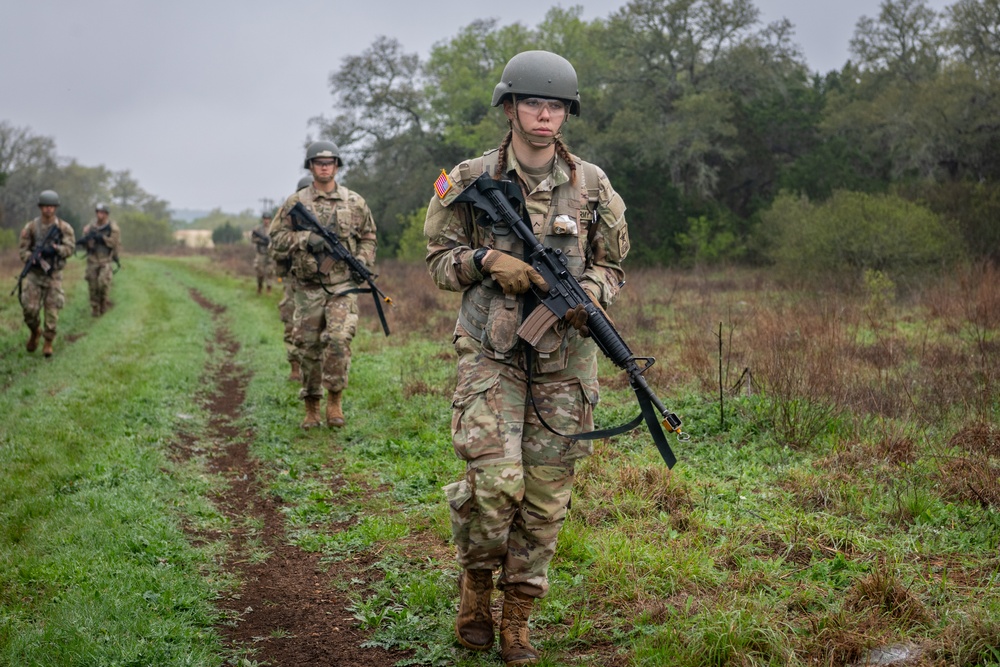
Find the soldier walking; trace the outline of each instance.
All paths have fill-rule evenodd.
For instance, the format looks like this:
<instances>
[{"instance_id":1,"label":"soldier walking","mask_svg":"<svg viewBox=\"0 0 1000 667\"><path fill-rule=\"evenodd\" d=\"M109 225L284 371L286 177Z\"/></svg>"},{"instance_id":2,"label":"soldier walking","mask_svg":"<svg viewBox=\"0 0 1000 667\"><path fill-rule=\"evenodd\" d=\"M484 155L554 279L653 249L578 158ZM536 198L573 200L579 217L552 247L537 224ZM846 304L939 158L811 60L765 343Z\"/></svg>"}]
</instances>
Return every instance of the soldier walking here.
<instances>
[{"instance_id":1,"label":"soldier walking","mask_svg":"<svg viewBox=\"0 0 1000 667\"><path fill-rule=\"evenodd\" d=\"M108 205L99 202L95 207L96 220L84 227L80 241L86 251L87 263L85 277L89 287L89 294L92 316L97 317L104 314L110 308L109 294L113 273L112 262L120 266L120 252L121 244L119 227L116 222L110 219Z\"/></svg>"},{"instance_id":2,"label":"soldier walking","mask_svg":"<svg viewBox=\"0 0 1000 667\"><path fill-rule=\"evenodd\" d=\"M25 348L29 352L35 352L40 336L44 338L43 353L46 358L53 354L52 343L57 334L58 312L65 304L65 296L62 285L62 272L67 260L75 251L75 236L71 226L57 217L56 212L60 203L58 194L50 189L40 193L38 201L40 216L25 224L19 236L19 255L22 262L28 263L39 249L38 254L21 283L19 298L22 308L24 320L31 332ZM57 229L50 238L54 225ZM44 312L44 328L41 317Z\"/></svg>"},{"instance_id":3,"label":"soldier walking","mask_svg":"<svg viewBox=\"0 0 1000 667\"><path fill-rule=\"evenodd\" d=\"M271 212L264 212L260 224L252 230L251 237L255 250L254 265L257 283L257 295L261 294L264 287L269 294L272 288L271 279L273 272L273 263L268 250L270 241L269 230L272 220Z\"/></svg>"},{"instance_id":4,"label":"soldier walking","mask_svg":"<svg viewBox=\"0 0 1000 667\"><path fill-rule=\"evenodd\" d=\"M337 236L346 249L369 269L373 268L376 254L376 225L363 197L336 182L337 171L343 165L337 145L329 141L316 141L308 146L304 166L312 173L313 183L289 197L283 206L281 218L272 224L271 237L275 254L286 254L291 262L290 274L295 278L293 326L293 341L298 351L302 378L301 398L305 401L306 416L301 425L306 430L322 425L318 408L325 387L327 391L326 420L328 427L342 427L345 423L342 405L343 393L347 387L351 358L351 343L356 332L358 319L357 292L358 286L346 264L333 259L322 236L312 232L296 230L289 212L298 201L314 215L321 225Z\"/></svg>"},{"instance_id":5,"label":"soldier walking","mask_svg":"<svg viewBox=\"0 0 1000 667\"><path fill-rule=\"evenodd\" d=\"M480 227L470 204L454 201L482 173L519 185L536 238L564 254L567 268L600 307L612 304L625 277L620 264L629 247L624 204L601 169L569 153L560 135L568 115L580 115L580 101L576 71L566 59L547 51L526 51L511 58L493 92L492 107L502 106L509 130L497 149L462 163L436 180L425 223L430 274L439 288L463 293L453 341L458 357L452 428L454 452L467 463L464 478L443 488L450 508L460 574L456 636L463 647L486 651L494 646L494 621L490 608L494 571L500 571L496 586L504 592L499 647L505 666L537 664L540 656L530 642L528 621L536 599L544 597L549 589L547 572L570 501L576 461L592 452L590 441L571 439L547 430L541 419L559 433L572 434L593 430L593 410L598 400L597 347L587 336L585 309L579 304L543 333L532 348L517 335L518 328L536 302L530 288L548 289L542 277L524 261L524 245L504 226Z\"/></svg>"}]
</instances>

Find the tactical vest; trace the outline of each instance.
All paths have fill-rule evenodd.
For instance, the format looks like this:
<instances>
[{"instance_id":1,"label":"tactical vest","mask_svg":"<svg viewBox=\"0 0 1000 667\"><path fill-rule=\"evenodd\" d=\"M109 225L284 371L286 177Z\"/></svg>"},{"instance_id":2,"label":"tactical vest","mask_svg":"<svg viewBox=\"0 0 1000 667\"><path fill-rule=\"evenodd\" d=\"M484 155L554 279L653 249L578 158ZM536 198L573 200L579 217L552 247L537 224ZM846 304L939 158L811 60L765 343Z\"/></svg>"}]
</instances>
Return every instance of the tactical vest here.
<instances>
[{"instance_id":1,"label":"tactical vest","mask_svg":"<svg viewBox=\"0 0 1000 667\"><path fill-rule=\"evenodd\" d=\"M599 193L599 177L595 166L574 156L577 167L577 183L566 182L553 189L548 209L540 222L533 215L532 226L541 243L563 253L570 273L579 280L585 272L590 252L590 242L596 229L596 212ZM524 299L516 295L506 295L491 277L487 276L463 293L459 317L459 324L481 343L484 351L497 360L510 360L517 350L518 339L517 330L523 319ZM556 322L535 345L538 373L552 372L565 368L568 330L562 322ZM501 223L490 226L486 246L524 260L524 246L507 225ZM484 172L494 174L498 163L498 151L494 150L458 165L463 188Z\"/></svg>"},{"instance_id":2,"label":"tactical vest","mask_svg":"<svg viewBox=\"0 0 1000 667\"><path fill-rule=\"evenodd\" d=\"M312 197L312 188L306 188L298 192L298 200L313 213L320 225L337 235L344 247L353 255L357 256L360 230L364 217L362 209L351 201L351 191L338 184L338 189L343 190L343 199L335 199L324 197ZM333 260L332 256L327 253L314 253L310 251L300 251L292 253L290 273L305 286L312 286L322 284L330 285L350 280L350 270L345 262Z\"/></svg>"},{"instance_id":3,"label":"tactical vest","mask_svg":"<svg viewBox=\"0 0 1000 667\"><path fill-rule=\"evenodd\" d=\"M34 219L34 235L32 251L36 250L41 243L47 230L43 229L41 218ZM51 268L48 274L52 274L65 268L67 260L57 254L51 260ZM56 218L52 224L60 227L60 231L64 236L65 232L61 227L60 219ZM37 264L32 270L36 270L41 273L44 273Z\"/></svg>"},{"instance_id":4,"label":"tactical vest","mask_svg":"<svg viewBox=\"0 0 1000 667\"><path fill-rule=\"evenodd\" d=\"M95 241L92 248L86 249L89 256L95 257L100 260L108 259L112 254L112 248L110 247L111 221L102 226L95 224L85 231L84 233L91 231L99 231L108 234L103 237L103 241Z\"/></svg>"}]
</instances>

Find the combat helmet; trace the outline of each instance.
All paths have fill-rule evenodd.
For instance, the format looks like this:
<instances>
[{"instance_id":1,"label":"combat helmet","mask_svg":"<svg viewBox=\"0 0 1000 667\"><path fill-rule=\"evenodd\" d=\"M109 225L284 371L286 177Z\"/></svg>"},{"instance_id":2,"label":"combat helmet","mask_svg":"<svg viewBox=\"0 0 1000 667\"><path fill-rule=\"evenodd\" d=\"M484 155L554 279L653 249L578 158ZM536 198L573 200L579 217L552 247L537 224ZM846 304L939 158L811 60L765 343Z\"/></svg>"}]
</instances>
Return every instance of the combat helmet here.
<instances>
[{"instance_id":1,"label":"combat helmet","mask_svg":"<svg viewBox=\"0 0 1000 667\"><path fill-rule=\"evenodd\" d=\"M312 184L313 180L313 176L311 175L306 175L300 178L296 187L296 192Z\"/></svg>"},{"instance_id":2,"label":"combat helmet","mask_svg":"<svg viewBox=\"0 0 1000 667\"><path fill-rule=\"evenodd\" d=\"M338 147L333 141L322 140L313 142L308 146L303 168L309 169L311 161L315 158L327 157L336 159L338 168L343 165Z\"/></svg>"},{"instance_id":3,"label":"combat helmet","mask_svg":"<svg viewBox=\"0 0 1000 667\"><path fill-rule=\"evenodd\" d=\"M101 212L110 213L108 205L102 202L95 205L95 212Z\"/></svg>"},{"instance_id":4,"label":"combat helmet","mask_svg":"<svg viewBox=\"0 0 1000 667\"><path fill-rule=\"evenodd\" d=\"M580 116L580 100L577 75L571 63L563 57L551 52L539 50L533 50L520 53L510 59L504 69L500 81L495 87L492 99L492 106L499 106L508 95L513 95L519 98L536 97L560 99L568 103L570 114Z\"/></svg>"},{"instance_id":5,"label":"combat helmet","mask_svg":"<svg viewBox=\"0 0 1000 667\"><path fill-rule=\"evenodd\" d=\"M59 195L53 190L45 190L40 193L38 201L38 206L60 206Z\"/></svg>"}]
</instances>

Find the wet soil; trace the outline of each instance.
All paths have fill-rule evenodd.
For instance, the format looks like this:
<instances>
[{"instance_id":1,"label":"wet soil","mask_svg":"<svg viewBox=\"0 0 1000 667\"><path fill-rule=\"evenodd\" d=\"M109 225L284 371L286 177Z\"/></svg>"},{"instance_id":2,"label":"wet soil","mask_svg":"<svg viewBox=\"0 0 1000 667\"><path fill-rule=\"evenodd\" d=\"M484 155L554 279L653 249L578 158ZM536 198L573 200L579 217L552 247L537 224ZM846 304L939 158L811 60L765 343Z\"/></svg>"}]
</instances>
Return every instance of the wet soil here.
<instances>
[{"instance_id":1,"label":"wet soil","mask_svg":"<svg viewBox=\"0 0 1000 667\"><path fill-rule=\"evenodd\" d=\"M201 445L182 435L174 450L181 457L188 456L210 443L210 470L229 481L224 491L214 500L229 519L229 552L223 565L242 582L217 603L230 621L218 627L230 648L240 651L253 650L252 660L276 667L302 667L314 665L389 667L410 654L359 646L368 638L347 609L349 602L338 586L356 576L361 562L319 563L319 554L307 553L287 543L279 499L266 495L258 478L258 466L247 450L254 433L237 426L250 376L233 362L240 347L220 318L226 307L210 302L196 290L190 290L191 298L211 313L216 324L213 339L208 341L209 361L205 371L206 393L200 398L211 416L206 433L198 435ZM206 536L190 535L195 542Z\"/></svg>"}]
</instances>

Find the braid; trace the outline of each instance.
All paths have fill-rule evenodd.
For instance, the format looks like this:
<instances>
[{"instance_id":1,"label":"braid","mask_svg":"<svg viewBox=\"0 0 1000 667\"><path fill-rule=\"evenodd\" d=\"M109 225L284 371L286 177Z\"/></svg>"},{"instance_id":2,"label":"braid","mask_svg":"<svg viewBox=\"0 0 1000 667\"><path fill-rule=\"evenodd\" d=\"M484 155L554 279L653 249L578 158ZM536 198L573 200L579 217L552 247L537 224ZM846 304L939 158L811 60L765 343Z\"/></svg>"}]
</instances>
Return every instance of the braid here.
<instances>
[{"instance_id":1,"label":"braid","mask_svg":"<svg viewBox=\"0 0 1000 667\"><path fill-rule=\"evenodd\" d=\"M498 148L498 161L495 174L494 174L493 178L498 179L506 172L507 162L507 150L513 138L513 131L509 130Z\"/></svg>"},{"instance_id":2,"label":"braid","mask_svg":"<svg viewBox=\"0 0 1000 667\"><path fill-rule=\"evenodd\" d=\"M570 183L575 185L577 168L576 162L572 157L568 149L559 136L555 137L555 148L557 153L569 166L571 171L570 178Z\"/></svg>"}]
</instances>

